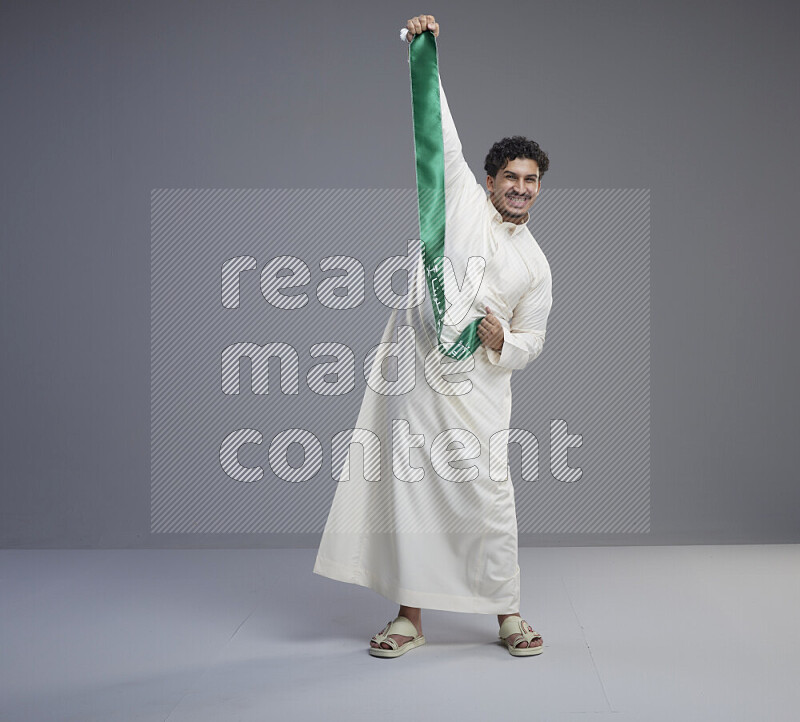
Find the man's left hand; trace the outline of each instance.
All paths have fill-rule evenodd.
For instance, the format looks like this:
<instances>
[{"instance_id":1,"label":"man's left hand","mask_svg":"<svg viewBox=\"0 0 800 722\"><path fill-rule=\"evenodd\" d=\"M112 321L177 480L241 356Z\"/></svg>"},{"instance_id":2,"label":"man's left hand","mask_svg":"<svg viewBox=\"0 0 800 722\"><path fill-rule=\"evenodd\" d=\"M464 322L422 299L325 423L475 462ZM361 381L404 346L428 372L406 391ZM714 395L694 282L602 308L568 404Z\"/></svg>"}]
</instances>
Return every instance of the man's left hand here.
<instances>
[{"instance_id":1,"label":"man's left hand","mask_svg":"<svg viewBox=\"0 0 800 722\"><path fill-rule=\"evenodd\" d=\"M498 352L502 351L504 336L504 330L499 320L488 306L485 306L487 314L477 327L477 333L478 337L484 345Z\"/></svg>"}]
</instances>

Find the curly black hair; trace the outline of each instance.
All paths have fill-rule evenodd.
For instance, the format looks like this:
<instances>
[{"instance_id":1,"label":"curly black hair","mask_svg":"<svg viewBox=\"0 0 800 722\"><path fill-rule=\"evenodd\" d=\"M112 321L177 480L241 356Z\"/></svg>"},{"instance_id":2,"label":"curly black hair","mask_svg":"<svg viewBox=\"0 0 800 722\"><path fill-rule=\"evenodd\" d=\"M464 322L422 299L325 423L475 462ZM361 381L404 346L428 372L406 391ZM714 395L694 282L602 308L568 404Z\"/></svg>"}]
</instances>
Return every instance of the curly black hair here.
<instances>
[{"instance_id":1,"label":"curly black hair","mask_svg":"<svg viewBox=\"0 0 800 722\"><path fill-rule=\"evenodd\" d=\"M486 157L484 168L488 175L496 177L497 173L505 167L509 161L518 158L528 158L533 160L538 164L540 179L549 168L549 160L548 156L535 141L530 140L523 136L513 136L504 138L493 145Z\"/></svg>"}]
</instances>

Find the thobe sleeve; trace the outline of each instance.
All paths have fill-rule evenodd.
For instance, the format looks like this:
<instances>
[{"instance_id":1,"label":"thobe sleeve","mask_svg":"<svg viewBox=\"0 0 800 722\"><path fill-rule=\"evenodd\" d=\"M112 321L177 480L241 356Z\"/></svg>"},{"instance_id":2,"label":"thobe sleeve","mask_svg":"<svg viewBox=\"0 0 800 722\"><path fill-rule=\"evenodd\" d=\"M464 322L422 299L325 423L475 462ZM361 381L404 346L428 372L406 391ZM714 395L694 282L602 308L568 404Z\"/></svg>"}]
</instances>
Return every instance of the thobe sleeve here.
<instances>
[{"instance_id":1,"label":"thobe sleeve","mask_svg":"<svg viewBox=\"0 0 800 722\"><path fill-rule=\"evenodd\" d=\"M448 198L454 201L460 193L478 190L482 199L484 196L484 192L469 167L463 156L462 147L456 128L451 115L440 77L439 84L445 172L445 191ZM410 46L409 48L408 59L410 63Z\"/></svg>"},{"instance_id":2,"label":"thobe sleeve","mask_svg":"<svg viewBox=\"0 0 800 722\"><path fill-rule=\"evenodd\" d=\"M461 193L467 193L479 188L481 198L485 197L483 191L469 167L463 156L462 147L441 82L439 77L440 100L445 172L445 191L448 197L452 198Z\"/></svg>"},{"instance_id":3,"label":"thobe sleeve","mask_svg":"<svg viewBox=\"0 0 800 722\"><path fill-rule=\"evenodd\" d=\"M504 340L501 353L485 346L488 359L493 364L512 369L522 369L540 354L544 346L547 319L552 305L552 280L549 268L546 263L541 266L538 277L513 310L509 328L504 327Z\"/></svg>"}]
</instances>

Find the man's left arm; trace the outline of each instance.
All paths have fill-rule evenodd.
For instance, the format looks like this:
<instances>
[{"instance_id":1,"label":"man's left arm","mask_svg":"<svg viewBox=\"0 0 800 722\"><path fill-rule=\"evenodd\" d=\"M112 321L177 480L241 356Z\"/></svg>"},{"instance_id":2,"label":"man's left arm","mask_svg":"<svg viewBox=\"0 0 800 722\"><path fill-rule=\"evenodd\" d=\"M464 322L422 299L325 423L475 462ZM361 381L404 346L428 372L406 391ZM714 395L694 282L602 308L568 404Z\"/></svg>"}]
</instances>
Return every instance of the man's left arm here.
<instances>
[{"instance_id":1,"label":"man's left arm","mask_svg":"<svg viewBox=\"0 0 800 722\"><path fill-rule=\"evenodd\" d=\"M503 342L500 352L486 346L487 357L492 364L516 370L521 369L541 354L545 339L547 319L552 305L552 280L549 268L545 263L540 270L539 277L522 298L514 309L510 323L510 328L503 327Z\"/></svg>"}]
</instances>

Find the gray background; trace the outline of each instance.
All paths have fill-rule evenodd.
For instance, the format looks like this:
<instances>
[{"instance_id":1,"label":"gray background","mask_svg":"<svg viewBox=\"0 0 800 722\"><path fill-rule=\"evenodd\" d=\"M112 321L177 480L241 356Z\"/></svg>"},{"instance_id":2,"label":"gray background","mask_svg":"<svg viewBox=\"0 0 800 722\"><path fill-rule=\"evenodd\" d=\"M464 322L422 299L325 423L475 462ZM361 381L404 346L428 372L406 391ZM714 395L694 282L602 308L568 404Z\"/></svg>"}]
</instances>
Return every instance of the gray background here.
<instances>
[{"instance_id":1,"label":"gray background","mask_svg":"<svg viewBox=\"0 0 800 722\"><path fill-rule=\"evenodd\" d=\"M149 534L150 194L152 188L408 188L414 177L406 52L396 33L408 16L426 9L442 21L441 72L467 157L476 173L490 144L503 135L521 132L539 139L553 160L545 188L649 188L651 205L651 491L651 534L530 535L522 543L549 544L784 542L800 539L800 499L793 460L796 432L795 338L798 163L796 71L800 54L794 36L799 11L787 2L758 4L663 2L569 2L507 6L470 2L435 3L427 8L397 4L295 2L274 6L252 3L6 3L0 11L2 126L2 483L0 543L6 547L122 547L314 545L318 535Z\"/></svg>"},{"instance_id":2,"label":"gray background","mask_svg":"<svg viewBox=\"0 0 800 722\"><path fill-rule=\"evenodd\" d=\"M404 274L384 271L383 261L415 272L419 254L418 226L416 189L314 189L314 218L296 222L306 212L309 193L283 189L154 189L151 207L151 532L315 532L324 529L345 455L333 453L333 437L358 424L386 439L390 432L358 417L369 371L369 350L385 337L395 339L413 323L418 334L410 347L426 344L423 330L403 312L391 314L385 287L405 293ZM650 527L650 338L649 191L641 189L543 189L536 203L536 225L555 279L554 307L548 319L547 353L512 374L512 427L533 434L538 447L526 446L526 457L537 461L538 470L522 469L521 447L509 444L519 533L648 532ZM304 287L289 289L281 304L272 294L271 262L285 264L287 250L311 280ZM422 470L438 428L415 421L409 431L422 435L423 448L405 451L411 464ZM331 276L320 271L324 257L341 264L343 252L362 265L363 276ZM220 460L221 447L232 433L238 460L248 471L235 479L227 475ZM259 362L255 348L279 342L290 355L284 364ZM307 376L314 370L337 371L339 383L324 390ZM246 344L255 357L243 356L223 371L222 359L233 345ZM251 267L223 283L221 269L232 258ZM353 370L347 370L345 349L310 352L316 345L334 342L350 350ZM346 282L347 296L326 297L325 284ZM394 419L412 412L387 397L387 413ZM387 363L386 377L401 376L397 357ZM431 472L419 485L452 484ZM568 424L562 435L551 433L551 419ZM283 436L300 444L277 453ZM459 484L452 494L468 494L468 484ZM418 369L413 385L428 384ZM490 450L485 443L479 452L485 463ZM297 468L281 469L283 457ZM237 304L221 303L236 293ZM320 352L337 354L324 362ZM428 294L421 308L432 309Z\"/></svg>"}]
</instances>

